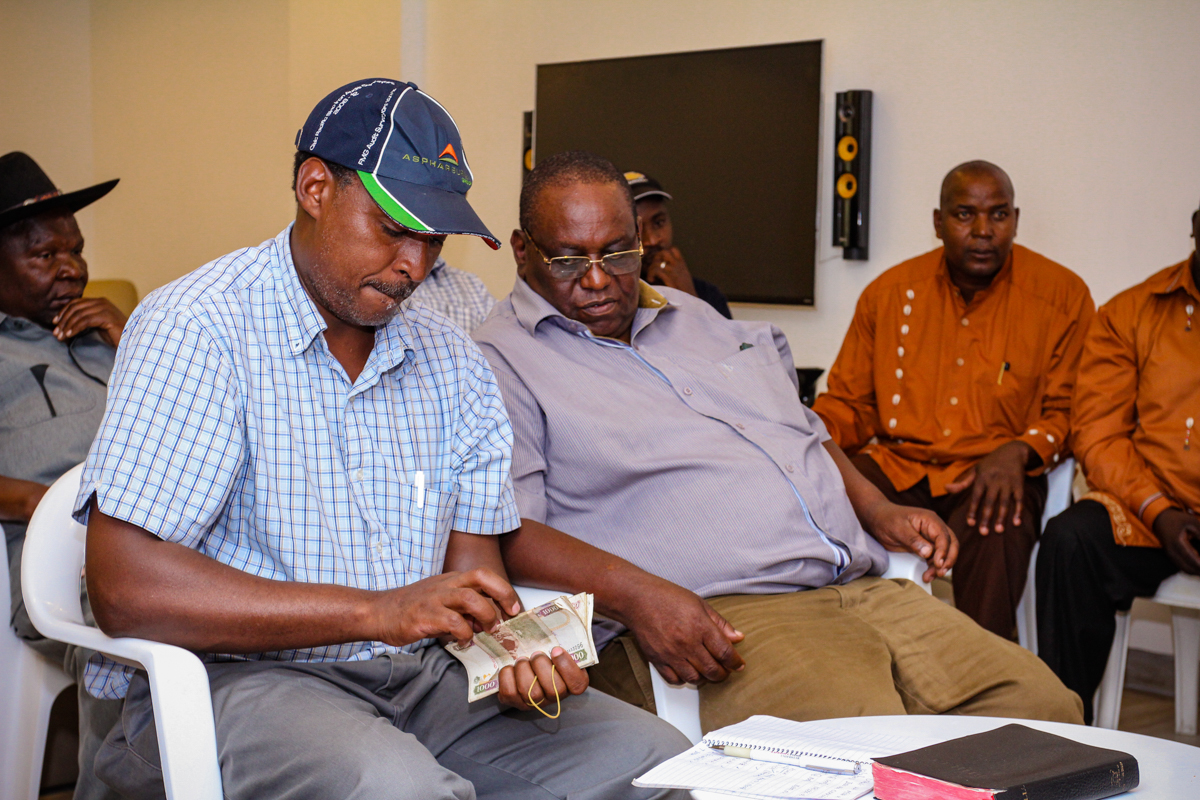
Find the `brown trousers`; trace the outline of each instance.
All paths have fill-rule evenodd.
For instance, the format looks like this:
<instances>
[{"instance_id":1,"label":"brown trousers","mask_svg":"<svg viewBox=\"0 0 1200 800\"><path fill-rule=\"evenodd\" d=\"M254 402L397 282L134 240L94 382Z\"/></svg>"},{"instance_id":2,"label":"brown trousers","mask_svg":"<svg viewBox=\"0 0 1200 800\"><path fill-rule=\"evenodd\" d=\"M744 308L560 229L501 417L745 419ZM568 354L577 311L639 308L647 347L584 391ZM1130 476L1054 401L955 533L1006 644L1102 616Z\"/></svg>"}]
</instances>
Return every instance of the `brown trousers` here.
<instances>
[{"instance_id":1,"label":"brown trousers","mask_svg":"<svg viewBox=\"0 0 1200 800\"><path fill-rule=\"evenodd\" d=\"M926 479L909 489L899 493L874 460L864 453L852 458L854 465L894 503L928 509L943 519L959 540L960 549L958 559L953 567L952 582L955 606L988 630L1008 639L1016 639L1016 608L1024 591L1031 552L1040 534L1041 518L1046 501L1047 485L1045 477L1027 478L1025 483L1021 524L1013 527L1011 519L1005 520L1004 532L980 535L976 526L967 526L966 519L971 493L970 488L958 493L933 497Z\"/></svg>"},{"instance_id":2,"label":"brown trousers","mask_svg":"<svg viewBox=\"0 0 1200 800\"><path fill-rule=\"evenodd\" d=\"M740 721L754 714L767 714L801 721L850 716L949 713L1082 723L1082 705L1078 696L1066 688L1036 655L981 628L962 613L937 600L909 581L867 577L839 586L774 595L729 595L709 599L714 608L746 635L737 648L747 667L721 683L701 686L701 722L704 732ZM590 670L593 687L653 711L648 666L630 637L622 637L605 647L599 664Z\"/></svg>"}]
</instances>

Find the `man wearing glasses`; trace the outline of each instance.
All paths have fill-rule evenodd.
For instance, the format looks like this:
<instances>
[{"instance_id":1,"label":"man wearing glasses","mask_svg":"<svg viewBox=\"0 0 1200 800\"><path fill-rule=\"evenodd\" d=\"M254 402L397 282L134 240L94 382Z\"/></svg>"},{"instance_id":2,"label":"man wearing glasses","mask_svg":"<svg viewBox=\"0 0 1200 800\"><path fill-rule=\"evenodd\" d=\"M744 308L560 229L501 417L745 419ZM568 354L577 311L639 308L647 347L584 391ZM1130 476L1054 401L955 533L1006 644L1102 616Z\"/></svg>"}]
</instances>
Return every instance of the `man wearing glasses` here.
<instances>
[{"instance_id":1,"label":"man wearing glasses","mask_svg":"<svg viewBox=\"0 0 1200 800\"><path fill-rule=\"evenodd\" d=\"M766 323L725 321L706 303L684 292L639 281L642 249L630 187L609 161L575 151L546 158L530 173L521 192L520 227L510 236L519 275L513 291L474 333L495 374L515 431L511 476L522 526L500 540L507 571L519 583L593 593L603 621L596 632L603 653L591 676L592 686L652 709L648 661L671 682L701 682L701 723L705 731L760 713L799 719L885 714L949 712L1080 722L1081 704L1034 655L987 632L911 583L881 580L889 549L915 551L930 562L926 580L951 568L957 548L949 529L931 512L892 504L852 466L814 414L799 403L789 346L779 329Z\"/></svg>"}]
</instances>

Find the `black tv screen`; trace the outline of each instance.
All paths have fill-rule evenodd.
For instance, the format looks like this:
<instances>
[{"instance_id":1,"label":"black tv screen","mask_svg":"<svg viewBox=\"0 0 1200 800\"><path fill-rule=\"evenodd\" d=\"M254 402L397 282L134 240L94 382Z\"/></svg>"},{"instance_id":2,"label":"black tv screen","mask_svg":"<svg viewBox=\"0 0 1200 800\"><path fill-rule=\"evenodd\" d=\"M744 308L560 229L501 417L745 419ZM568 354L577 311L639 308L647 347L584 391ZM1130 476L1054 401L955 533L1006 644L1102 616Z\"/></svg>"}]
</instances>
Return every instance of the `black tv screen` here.
<instances>
[{"instance_id":1,"label":"black tv screen","mask_svg":"<svg viewBox=\"0 0 1200 800\"><path fill-rule=\"evenodd\" d=\"M732 301L813 305L816 251L822 42L817 41L545 65L538 65L534 142L534 161L565 150L584 149L609 158L623 171L636 170L657 178L674 198L670 205L676 241L693 275L717 284Z\"/></svg>"}]
</instances>

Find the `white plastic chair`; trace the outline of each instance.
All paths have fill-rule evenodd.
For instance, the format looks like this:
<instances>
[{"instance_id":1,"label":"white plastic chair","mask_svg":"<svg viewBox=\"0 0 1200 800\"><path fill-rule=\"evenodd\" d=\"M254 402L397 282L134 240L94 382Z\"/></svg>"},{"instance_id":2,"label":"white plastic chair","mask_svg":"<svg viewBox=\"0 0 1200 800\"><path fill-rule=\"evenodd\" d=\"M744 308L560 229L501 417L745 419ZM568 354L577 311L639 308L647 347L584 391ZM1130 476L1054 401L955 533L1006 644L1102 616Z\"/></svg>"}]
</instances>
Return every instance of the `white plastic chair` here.
<instances>
[{"instance_id":1,"label":"white plastic chair","mask_svg":"<svg viewBox=\"0 0 1200 800\"><path fill-rule=\"evenodd\" d=\"M1037 555L1040 548L1040 542L1036 542L1032 551L1028 567L1025 588L1016 610L1018 640L1021 646L1037 654L1037 632L1035 578ZM1043 512L1041 529L1043 530L1050 519L1065 511L1072 503L1072 489L1075 473L1075 460L1069 457L1047 473L1048 488L1046 501Z\"/></svg>"},{"instance_id":2,"label":"white plastic chair","mask_svg":"<svg viewBox=\"0 0 1200 800\"><path fill-rule=\"evenodd\" d=\"M8 622L11 617L9 573L8 564L0 562L0 606L9 610L0 623L0 677L0 764L0 798L7 800L34 800L38 797L51 707L58 695L74 681L64 673L61 665L37 652L16 636Z\"/></svg>"},{"instance_id":3,"label":"white plastic chair","mask_svg":"<svg viewBox=\"0 0 1200 800\"><path fill-rule=\"evenodd\" d=\"M1178 572L1161 583L1152 601L1171 607L1175 664L1175 730L1177 734L1195 735L1197 731L1198 683L1200 676L1200 578ZM1117 612L1116 617L1116 631L1103 678L1094 700L1094 726L1116 730L1119 722L1130 630L1130 612Z\"/></svg>"},{"instance_id":4,"label":"white plastic chair","mask_svg":"<svg viewBox=\"0 0 1200 800\"><path fill-rule=\"evenodd\" d=\"M700 700L698 688L690 684L675 686L668 684L656 668L651 667L652 688L658 716L678 729L695 744L702 738L700 719ZM883 578L903 578L913 581L930 593L932 588L921 580L927 565L923 560L912 554L890 553L890 565ZM524 606L529 609L562 595L558 592L521 586L514 586Z\"/></svg>"},{"instance_id":5,"label":"white plastic chair","mask_svg":"<svg viewBox=\"0 0 1200 800\"><path fill-rule=\"evenodd\" d=\"M34 514L27 531L22 564L22 586L27 609L36 628L46 637L102 652L117 661L143 668L148 672L167 800L222 800L221 781L217 757L215 730L207 673L201 661L192 653L179 647L135 638L110 638L97 629L85 625L80 602L80 579L84 562L86 529L70 517L82 473L82 464L67 472L48 490Z\"/></svg>"}]
</instances>

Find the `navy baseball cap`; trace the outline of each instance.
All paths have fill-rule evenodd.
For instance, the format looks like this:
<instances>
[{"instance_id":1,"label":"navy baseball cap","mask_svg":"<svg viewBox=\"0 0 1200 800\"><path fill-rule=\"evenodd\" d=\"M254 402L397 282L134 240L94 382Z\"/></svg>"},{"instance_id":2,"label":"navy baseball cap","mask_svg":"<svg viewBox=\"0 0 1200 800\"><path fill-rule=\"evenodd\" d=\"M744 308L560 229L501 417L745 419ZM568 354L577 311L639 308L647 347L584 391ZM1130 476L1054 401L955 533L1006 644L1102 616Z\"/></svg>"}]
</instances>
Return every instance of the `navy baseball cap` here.
<instances>
[{"instance_id":1,"label":"navy baseball cap","mask_svg":"<svg viewBox=\"0 0 1200 800\"><path fill-rule=\"evenodd\" d=\"M334 91L317 104L296 136L296 148L357 172L365 188L382 210L400 225L417 232L440 234L468 234L482 237L494 250L501 245L465 200L473 180L457 126L451 116L438 102L411 83L379 78L356 81Z\"/></svg>"}]
</instances>

